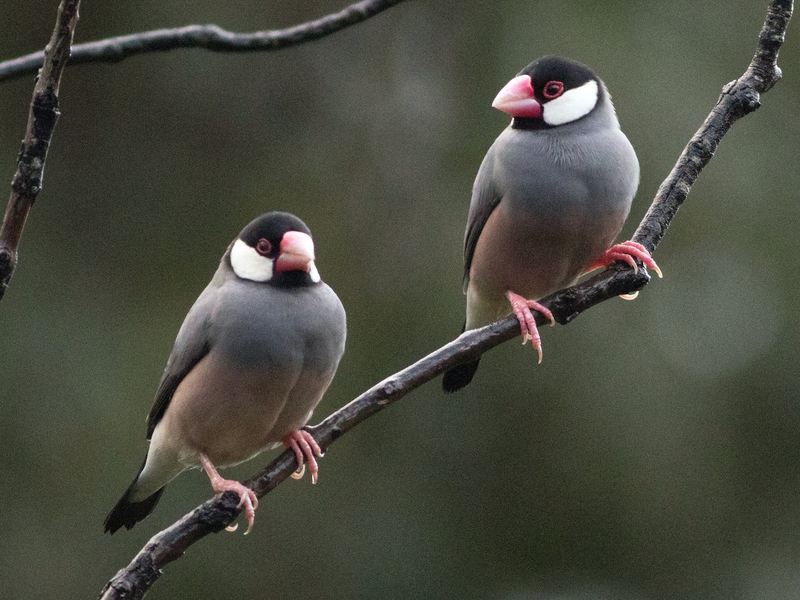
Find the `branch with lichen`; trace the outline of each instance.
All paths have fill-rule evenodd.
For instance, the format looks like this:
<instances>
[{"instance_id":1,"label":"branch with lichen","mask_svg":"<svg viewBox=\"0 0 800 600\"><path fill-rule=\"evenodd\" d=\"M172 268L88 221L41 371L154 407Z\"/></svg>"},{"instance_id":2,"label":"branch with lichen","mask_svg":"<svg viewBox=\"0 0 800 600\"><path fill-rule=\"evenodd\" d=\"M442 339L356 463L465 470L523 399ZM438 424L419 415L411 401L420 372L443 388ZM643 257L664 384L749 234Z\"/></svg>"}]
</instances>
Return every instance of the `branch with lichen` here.
<instances>
[{"instance_id":1,"label":"branch with lichen","mask_svg":"<svg viewBox=\"0 0 800 600\"><path fill-rule=\"evenodd\" d=\"M78 17L78 1L62 2L58 14L58 20L52 39L44 51L0 63L0 81L34 73L41 68L35 87L27 130L12 185L12 191L0 234L0 300L4 294L17 265L20 240L29 213L41 189L46 156L54 128L59 115L58 92L61 75L65 66L91 62L117 62L134 55L157 51L196 47L223 52L272 51L316 40L361 22L403 1L399 0L361 0L335 13L281 30L240 33L229 32L215 25L194 25L173 29L164 29L139 33L72 46L75 25Z\"/></svg>"},{"instance_id":2,"label":"branch with lichen","mask_svg":"<svg viewBox=\"0 0 800 600\"><path fill-rule=\"evenodd\" d=\"M19 243L27 217L41 189L47 155L53 131L59 116L59 90L62 73L69 58L79 11L80 0L62 0L57 13L56 24L49 43L45 49L41 66L34 88L26 131L18 159L16 171L12 181L12 189L0 233L0 299L2 298L17 264Z\"/></svg>"}]
</instances>

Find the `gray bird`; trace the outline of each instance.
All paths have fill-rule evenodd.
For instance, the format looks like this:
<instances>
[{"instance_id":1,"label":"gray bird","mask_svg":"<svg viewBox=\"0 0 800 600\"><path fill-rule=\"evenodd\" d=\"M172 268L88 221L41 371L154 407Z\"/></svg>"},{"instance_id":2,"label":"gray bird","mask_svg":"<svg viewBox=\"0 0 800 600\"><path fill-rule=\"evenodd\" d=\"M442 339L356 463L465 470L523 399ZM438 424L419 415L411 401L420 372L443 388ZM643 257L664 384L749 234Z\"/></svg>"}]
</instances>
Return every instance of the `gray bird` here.
<instances>
[{"instance_id":1,"label":"gray bird","mask_svg":"<svg viewBox=\"0 0 800 600\"><path fill-rule=\"evenodd\" d=\"M531 309L539 311L554 323L551 312L535 301L574 283L584 273L621 259L636 268L637 258L660 274L657 266L642 245L630 241L610 247L627 218L639 181L639 164L632 146L622 133L606 86L589 68L575 61L548 55L530 63L499 92L492 106L512 116L512 121L488 150L475 179L465 235L463 291L467 296L466 331L485 326L513 312L519 320L524 344L529 338L541 357L541 341ZM444 392L453 392L469 384L479 366L478 360L454 367L443 377Z\"/></svg>"},{"instance_id":2,"label":"gray bird","mask_svg":"<svg viewBox=\"0 0 800 600\"><path fill-rule=\"evenodd\" d=\"M288 213L270 212L250 222L227 249L214 276L187 314L176 340L147 420L147 437L151 443L139 473L103 524L112 534L123 526L129 529L151 513L169 481L189 468L204 468L216 492L232 490L239 494L251 530L258 501L253 491L239 482L222 478L215 468L243 463L263 450L280 445L292 448L302 468L307 461L315 484L319 468L314 456L321 456L320 448L304 427L332 380L345 348L346 314L335 292L319 279L310 230L300 219Z\"/></svg>"}]
</instances>

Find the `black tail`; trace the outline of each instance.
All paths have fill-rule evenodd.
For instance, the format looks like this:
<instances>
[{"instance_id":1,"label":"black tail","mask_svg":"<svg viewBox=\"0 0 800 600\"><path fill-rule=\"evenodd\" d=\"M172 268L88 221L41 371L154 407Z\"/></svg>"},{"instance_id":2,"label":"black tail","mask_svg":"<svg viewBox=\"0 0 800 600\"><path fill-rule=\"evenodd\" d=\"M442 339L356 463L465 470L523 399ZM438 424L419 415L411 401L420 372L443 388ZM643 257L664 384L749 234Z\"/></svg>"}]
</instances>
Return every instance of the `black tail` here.
<instances>
[{"instance_id":1,"label":"black tail","mask_svg":"<svg viewBox=\"0 0 800 600\"><path fill-rule=\"evenodd\" d=\"M139 474L137 476L117 503L106 518L104 522L104 532L108 532L112 535L123 526L129 530L138 522L142 520L146 517L153 511L161 496L166 486L161 488L150 496L143 500L138 502L129 501L133 488L137 481ZM140 474L144 466L144 462L139 470Z\"/></svg>"},{"instance_id":2,"label":"black tail","mask_svg":"<svg viewBox=\"0 0 800 600\"><path fill-rule=\"evenodd\" d=\"M442 387L445 393L452 393L457 391L468 385L473 378L480 364L480 358L474 361L461 364L454 367L445 373L442 380Z\"/></svg>"},{"instance_id":3,"label":"black tail","mask_svg":"<svg viewBox=\"0 0 800 600\"><path fill-rule=\"evenodd\" d=\"M478 368L480 361L480 357L474 361L458 365L443 374L442 385L443 391L448 394L458 391L470 383L474 376ZM466 321L462 327L461 334L466 330Z\"/></svg>"}]
</instances>

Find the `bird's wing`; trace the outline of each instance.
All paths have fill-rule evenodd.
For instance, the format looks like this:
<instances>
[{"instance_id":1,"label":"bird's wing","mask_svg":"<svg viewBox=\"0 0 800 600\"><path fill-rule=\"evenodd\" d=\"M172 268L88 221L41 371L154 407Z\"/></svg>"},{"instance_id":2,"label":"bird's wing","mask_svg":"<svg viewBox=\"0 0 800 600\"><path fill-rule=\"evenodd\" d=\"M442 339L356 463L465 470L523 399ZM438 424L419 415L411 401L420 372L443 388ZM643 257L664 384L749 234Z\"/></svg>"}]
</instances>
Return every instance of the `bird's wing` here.
<instances>
[{"instance_id":1,"label":"bird's wing","mask_svg":"<svg viewBox=\"0 0 800 600\"><path fill-rule=\"evenodd\" d=\"M163 417L178 386L185 377L210 350L212 345L209 332L211 318L216 300L218 288L212 282L199 297L188 313L180 329L157 391L153 405L147 418L147 439L150 439L156 426Z\"/></svg>"},{"instance_id":2,"label":"bird's wing","mask_svg":"<svg viewBox=\"0 0 800 600\"><path fill-rule=\"evenodd\" d=\"M503 197L495 185L492 172L494 165L494 146L492 146L484 158L474 182L465 235L463 289L465 294L468 287L470 269L477 242L489 217Z\"/></svg>"}]
</instances>

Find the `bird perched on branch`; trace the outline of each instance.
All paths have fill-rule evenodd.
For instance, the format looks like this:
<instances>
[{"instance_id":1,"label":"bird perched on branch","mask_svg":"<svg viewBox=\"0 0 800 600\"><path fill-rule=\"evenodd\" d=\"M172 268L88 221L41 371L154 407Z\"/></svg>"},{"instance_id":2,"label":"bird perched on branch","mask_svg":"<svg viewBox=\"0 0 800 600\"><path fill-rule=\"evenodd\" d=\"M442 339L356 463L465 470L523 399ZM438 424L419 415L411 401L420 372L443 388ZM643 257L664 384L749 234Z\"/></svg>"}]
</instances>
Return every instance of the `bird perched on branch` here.
<instances>
[{"instance_id":1,"label":"bird perched on branch","mask_svg":"<svg viewBox=\"0 0 800 600\"><path fill-rule=\"evenodd\" d=\"M129 529L152 512L168 482L189 468L204 468L216 492L233 491L240 495L250 532L258 502L255 493L241 483L221 477L216 468L241 463L264 450L281 444L295 453L301 471L307 461L314 484L319 473L316 459L322 452L309 432L302 430L332 380L345 348L346 315L338 296L319 278L310 230L297 216L272 211L249 223L227 249L213 278L187 314L170 356L147 421L147 437L151 443L139 473L104 522L105 531L113 533L124 526Z\"/></svg>"},{"instance_id":2,"label":"bird perched on branch","mask_svg":"<svg viewBox=\"0 0 800 600\"><path fill-rule=\"evenodd\" d=\"M659 269L644 247L631 241L611 246L628 215L639 181L639 166L634 150L620 128L606 85L586 66L561 57L546 56L533 61L499 91L492 106L512 116L512 121L488 150L474 183L465 236L463 289L468 298L465 331L485 326L513 312L519 321L524 344L529 338L542 359L541 339L531 310L539 311L554 324L553 314L537 300L574 283L582 273L622 260L636 268L638 259L661 275ZM478 360L453 367L443 378L443 390L451 393L469 384L478 367Z\"/></svg>"}]
</instances>

